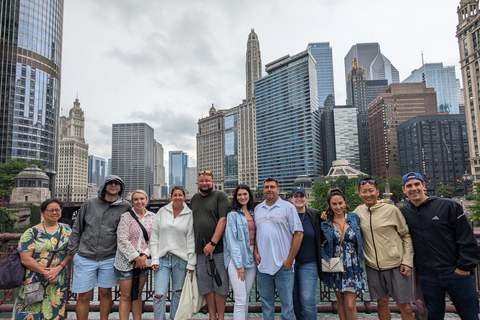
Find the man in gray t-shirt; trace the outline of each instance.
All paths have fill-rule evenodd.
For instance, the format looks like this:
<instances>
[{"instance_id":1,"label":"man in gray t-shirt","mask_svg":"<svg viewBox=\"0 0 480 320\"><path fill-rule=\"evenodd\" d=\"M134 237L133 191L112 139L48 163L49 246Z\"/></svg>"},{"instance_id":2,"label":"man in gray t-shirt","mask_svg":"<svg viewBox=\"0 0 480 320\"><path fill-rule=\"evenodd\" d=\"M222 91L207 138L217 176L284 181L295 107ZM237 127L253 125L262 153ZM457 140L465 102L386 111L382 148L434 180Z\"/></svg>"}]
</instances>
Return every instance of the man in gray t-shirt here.
<instances>
[{"instance_id":1,"label":"man in gray t-shirt","mask_svg":"<svg viewBox=\"0 0 480 320\"><path fill-rule=\"evenodd\" d=\"M191 208L193 212L194 229L195 237L195 250L197 254L197 263L196 268L200 294L204 295L206 298L210 319L224 319L226 297L228 293L228 274L224 266L223 253L223 241L222 239L226 224L226 216L230 206L230 201L224 192L214 190L214 186L213 173L209 171L200 171L198 178L198 186L199 192L193 196L191 203ZM221 287L217 285L209 268L208 258L213 258L219 275L222 281Z\"/></svg>"}]
</instances>

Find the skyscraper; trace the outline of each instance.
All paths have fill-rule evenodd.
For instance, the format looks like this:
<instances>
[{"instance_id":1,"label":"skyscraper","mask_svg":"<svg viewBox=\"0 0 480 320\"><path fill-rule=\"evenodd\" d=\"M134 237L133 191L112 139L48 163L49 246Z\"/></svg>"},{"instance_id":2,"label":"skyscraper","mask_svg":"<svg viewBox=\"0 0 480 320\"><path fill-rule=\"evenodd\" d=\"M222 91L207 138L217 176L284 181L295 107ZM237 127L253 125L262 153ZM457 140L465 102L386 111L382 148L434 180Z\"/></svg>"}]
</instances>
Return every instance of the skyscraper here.
<instances>
[{"instance_id":1,"label":"skyscraper","mask_svg":"<svg viewBox=\"0 0 480 320\"><path fill-rule=\"evenodd\" d=\"M383 93L368 105L368 116L372 170L372 174L386 178L394 176L400 176L400 170L398 156L397 126L406 121L418 115L433 115L437 114L437 108L436 95L433 88L426 88L425 83L397 83L388 86L385 93Z\"/></svg>"},{"instance_id":2,"label":"skyscraper","mask_svg":"<svg viewBox=\"0 0 480 320\"><path fill-rule=\"evenodd\" d=\"M88 146L85 142L84 136L85 120L84 113L80 106L78 98L74 101L73 106L69 112L69 117L62 117L67 128L65 135L61 135L58 148L58 167L56 179L55 197L62 201L72 201L77 202L86 200L87 194L88 172Z\"/></svg>"},{"instance_id":3,"label":"skyscraper","mask_svg":"<svg viewBox=\"0 0 480 320\"><path fill-rule=\"evenodd\" d=\"M63 14L64 1L60 0L29 1L25 0L2 0L0 4L1 27L0 32L0 162L5 162L9 159L16 158L28 160L42 160L52 183L51 191L53 195L57 156L57 128L59 116Z\"/></svg>"},{"instance_id":4,"label":"skyscraper","mask_svg":"<svg viewBox=\"0 0 480 320\"><path fill-rule=\"evenodd\" d=\"M180 186L186 189L186 169L188 165L188 157L186 152L180 151L169 151L169 191L175 186Z\"/></svg>"},{"instance_id":5,"label":"skyscraper","mask_svg":"<svg viewBox=\"0 0 480 320\"><path fill-rule=\"evenodd\" d=\"M307 175L311 178L321 175L321 159L319 117L315 61L310 52L306 50L293 56L287 55L266 65L268 75L256 81L255 86L257 133L257 156L259 185L266 178L273 177L279 180L281 191L289 191L294 185L294 180L300 175Z\"/></svg>"},{"instance_id":6,"label":"skyscraper","mask_svg":"<svg viewBox=\"0 0 480 320\"><path fill-rule=\"evenodd\" d=\"M106 163L105 159L96 156L90 155L88 157L88 183L95 183L97 188L101 186L104 182L106 175Z\"/></svg>"},{"instance_id":7,"label":"skyscraper","mask_svg":"<svg viewBox=\"0 0 480 320\"><path fill-rule=\"evenodd\" d=\"M352 105L356 108L357 112L356 116L357 120L358 136L358 142L360 162L359 167L355 167L364 173L371 174L370 140L369 135L368 115L367 110L368 104L374 100L378 96L385 91L387 84L387 80L366 80L363 67L358 66L356 58L352 58L352 63L351 70L348 74L347 79L347 105Z\"/></svg>"},{"instance_id":8,"label":"skyscraper","mask_svg":"<svg viewBox=\"0 0 480 320\"><path fill-rule=\"evenodd\" d=\"M456 194L461 195L466 194L466 189L469 185L463 179L465 172L470 173L470 167L468 159L469 155L466 128L465 115L448 115L440 114L438 115L418 116L403 123L397 126L400 171L402 174L414 171L422 174L426 183L426 191L434 195L435 190L443 186L449 186L455 188Z\"/></svg>"},{"instance_id":9,"label":"skyscraper","mask_svg":"<svg viewBox=\"0 0 480 320\"><path fill-rule=\"evenodd\" d=\"M155 140L154 139L154 144L155 148L154 153L154 184L157 185L161 186L166 185L165 176L164 155L164 149L162 145L162 144Z\"/></svg>"},{"instance_id":10,"label":"skyscraper","mask_svg":"<svg viewBox=\"0 0 480 320\"><path fill-rule=\"evenodd\" d=\"M197 146L197 168L199 171L206 170L212 171L214 175L214 179L215 189L223 190L223 183L224 165L223 161L224 147L224 138L223 119L225 111L221 110L217 111L212 103L212 106L209 111L209 116L198 120L198 129L196 138Z\"/></svg>"},{"instance_id":11,"label":"skyscraper","mask_svg":"<svg viewBox=\"0 0 480 320\"><path fill-rule=\"evenodd\" d=\"M454 66L448 66L444 67L442 63L426 63L419 68L412 71L411 75L406 78L402 83L422 82L426 82L427 88L434 88L437 95L437 100L438 112L442 113L459 114L459 105L456 79Z\"/></svg>"},{"instance_id":12,"label":"skyscraper","mask_svg":"<svg viewBox=\"0 0 480 320\"><path fill-rule=\"evenodd\" d=\"M334 85L333 61L332 54L332 49L329 42L318 42L316 43L309 43L307 47L311 54L314 58L316 62L317 85L318 95L318 106L321 113L325 107L325 101L330 94L333 98L335 96Z\"/></svg>"},{"instance_id":13,"label":"skyscraper","mask_svg":"<svg viewBox=\"0 0 480 320\"><path fill-rule=\"evenodd\" d=\"M125 195L137 189L141 189L146 191L150 198L152 198L153 189L154 161L154 129L145 123L125 123L121 124L113 124L112 129L112 162L111 173L120 176L123 180L125 184Z\"/></svg>"},{"instance_id":14,"label":"skyscraper","mask_svg":"<svg viewBox=\"0 0 480 320\"><path fill-rule=\"evenodd\" d=\"M345 79L348 79L348 73L350 72L353 58L356 58L358 67L363 67L366 80L376 80L387 79L389 84L399 82L399 71L391 64L390 60L381 53L379 43L359 43L352 46L344 59L345 71Z\"/></svg>"},{"instance_id":15,"label":"skyscraper","mask_svg":"<svg viewBox=\"0 0 480 320\"><path fill-rule=\"evenodd\" d=\"M260 46L258 37L253 28L248 36L246 58L246 90L247 96L237 108L237 116L236 120L237 130L237 138L238 158L237 165L238 173L237 175L238 183L246 184L253 189L258 186L257 181L258 176L257 167L256 121L255 88L255 82L262 77L262 67Z\"/></svg>"},{"instance_id":16,"label":"skyscraper","mask_svg":"<svg viewBox=\"0 0 480 320\"><path fill-rule=\"evenodd\" d=\"M223 119L224 123L224 191L228 194L232 193L238 184L238 139L237 116L237 108L232 108L226 112Z\"/></svg>"}]
</instances>

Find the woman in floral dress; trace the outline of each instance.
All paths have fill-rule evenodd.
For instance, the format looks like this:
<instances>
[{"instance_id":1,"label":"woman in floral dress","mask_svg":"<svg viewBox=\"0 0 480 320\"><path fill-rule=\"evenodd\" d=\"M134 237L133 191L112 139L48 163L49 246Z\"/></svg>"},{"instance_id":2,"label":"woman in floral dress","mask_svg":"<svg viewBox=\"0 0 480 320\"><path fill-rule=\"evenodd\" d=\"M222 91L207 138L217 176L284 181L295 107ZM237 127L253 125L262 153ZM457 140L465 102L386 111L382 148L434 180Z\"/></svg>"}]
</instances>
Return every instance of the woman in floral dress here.
<instances>
[{"instance_id":1,"label":"woman in floral dress","mask_svg":"<svg viewBox=\"0 0 480 320\"><path fill-rule=\"evenodd\" d=\"M363 268L361 264L365 259L363 253L359 218L356 213L352 212L348 213L348 209L343 192L340 189L336 188L330 190L327 195L327 220L321 223L321 228L326 240L322 248L322 258L328 261L333 257L341 256L344 268L344 272L334 273L323 273L324 277L324 282L329 288L335 292L337 298L339 315L340 320L349 320L358 319L356 308L356 300L357 294L365 292L366 287L364 277Z\"/></svg>"},{"instance_id":2,"label":"woman in floral dress","mask_svg":"<svg viewBox=\"0 0 480 320\"><path fill-rule=\"evenodd\" d=\"M50 199L45 201L41 205L41 214L44 220L35 226L25 231L20 240L18 246L18 250L22 263L26 268L25 278L23 284L19 289L14 308L12 319L18 320L22 319L35 320L54 320L59 319L64 316L66 303L67 294L66 271L65 267L72 258L66 255L66 246L68 242L71 231L70 227L57 223L62 215L62 204L56 199ZM24 286L28 284L41 282L44 288L44 297L43 301L29 305L24 305ZM46 267L51 259L49 268Z\"/></svg>"}]
</instances>

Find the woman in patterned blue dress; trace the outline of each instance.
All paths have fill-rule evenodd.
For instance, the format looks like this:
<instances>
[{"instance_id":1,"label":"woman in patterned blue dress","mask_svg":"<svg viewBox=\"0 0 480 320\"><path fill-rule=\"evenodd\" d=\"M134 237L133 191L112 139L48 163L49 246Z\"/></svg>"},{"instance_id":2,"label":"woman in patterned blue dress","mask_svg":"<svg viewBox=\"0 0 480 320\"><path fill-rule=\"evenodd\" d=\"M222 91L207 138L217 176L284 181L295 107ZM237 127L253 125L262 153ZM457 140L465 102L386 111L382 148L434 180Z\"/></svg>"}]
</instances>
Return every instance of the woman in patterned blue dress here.
<instances>
[{"instance_id":1,"label":"woman in patterned blue dress","mask_svg":"<svg viewBox=\"0 0 480 320\"><path fill-rule=\"evenodd\" d=\"M327 220L321 223L321 228L326 240L323 245L322 250L322 258L328 261L333 257L341 256L344 268L344 272L336 273L324 273L324 282L329 288L335 292L337 298L339 315L340 320L345 320L358 319L356 308L356 300L357 294L365 292L366 287L364 277L363 268L361 263L365 260L362 247L360 227L360 220L356 213L350 212L345 200L343 193L339 188L329 190L327 197Z\"/></svg>"},{"instance_id":2,"label":"woman in patterned blue dress","mask_svg":"<svg viewBox=\"0 0 480 320\"><path fill-rule=\"evenodd\" d=\"M21 262L26 268L25 279L17 293L12 319L17 320L56 320L64 317L66 304L67 292L66 271L65 267L72 258L66 254L66 248L71 232L71 228L58 222L62 215L62 204L56 199L50 199L45 201L41 205L41 214L43 218L42 222L30 228L22 235L18 244L18 252L20 252ZM43 301L29 305L25 305L25 296L24 289L26 284L41 282L44 288L44 296ZM51 259L50 267L46 267Z\"/></svg>"}]
</instances>

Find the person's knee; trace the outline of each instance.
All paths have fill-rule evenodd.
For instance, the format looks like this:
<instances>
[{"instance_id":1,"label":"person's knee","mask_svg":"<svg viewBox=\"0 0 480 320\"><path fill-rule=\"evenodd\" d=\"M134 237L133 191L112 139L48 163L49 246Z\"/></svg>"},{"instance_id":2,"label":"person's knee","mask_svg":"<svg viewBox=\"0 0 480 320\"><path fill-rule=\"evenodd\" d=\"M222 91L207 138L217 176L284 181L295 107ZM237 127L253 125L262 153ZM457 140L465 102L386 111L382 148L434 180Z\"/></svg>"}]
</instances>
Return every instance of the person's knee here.
<instances>
[{"instance_id":1,"label":"person's knee","mask_svg":"<svg viewBox=\"0 0 480 320\"><path fill-rule=\"evenodd\" d=\"M77 304L80 303L86 304L90 302L92 298L93 294L93 290L83 293L79 293L77 297Z\"/></svg>"},{"instance_id":2,"label":"person's knee","mask_svg":"<svg viewBox=\"0 0 480 320\"><path fill-rule=\"evenodd\" d=\"M112 289L110 288L99 288L99 295L101 299L111 299L112 297Z\"/></svg>"},{"instance_id":3,"label":"person's knee","mask_svg":"<svg viewBox=\"0 0 480 320\"><path fill-rule=\"evenodd\" d=\"M387 306L388 308L389 302L389 298L382 298L377 300L377 303L379 307L385 307Z\"/></svg>"},{"instance_id":4,"label":"person's knee","mask_svg":"<svg viewBox=\"0 0 480 320\"><path fill-rule=\"evenodd\" d=\"M354 313L352 312L356 311L356 301L348 301L346 304L346 309L348 313Z\"/></svg>"},{"instance_id":5,"label":"person's knee","mask_svg":"<svg viewBox=\"0 0 480 320\"><path fill-rule=\"evenodd\" d=\"M127 291L125 292L121 292L121 294L120 299L126 301L130 301L131 299L131 292Z\"/></svg>"},{"instance_id":6,"label":"person's knee","mask_svg":"<svg viewBox=\"0 0 480 320\"><path fill-rule=\"evenodd\" d=\"M397 303L397 305L401 311L402 313L409 314L413 314L413 311L411 303L407 302L408 303Z\"/></svg>"}]
</instances>

